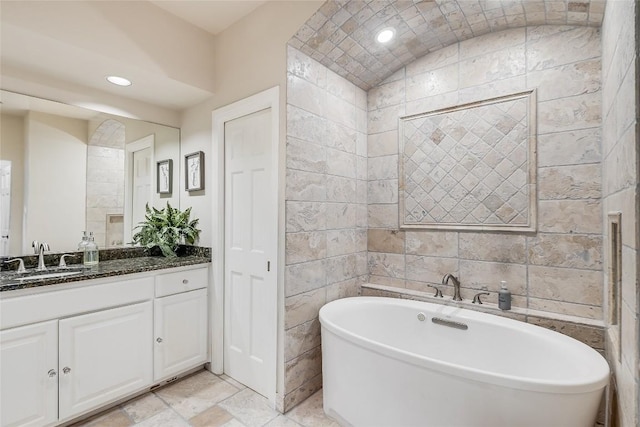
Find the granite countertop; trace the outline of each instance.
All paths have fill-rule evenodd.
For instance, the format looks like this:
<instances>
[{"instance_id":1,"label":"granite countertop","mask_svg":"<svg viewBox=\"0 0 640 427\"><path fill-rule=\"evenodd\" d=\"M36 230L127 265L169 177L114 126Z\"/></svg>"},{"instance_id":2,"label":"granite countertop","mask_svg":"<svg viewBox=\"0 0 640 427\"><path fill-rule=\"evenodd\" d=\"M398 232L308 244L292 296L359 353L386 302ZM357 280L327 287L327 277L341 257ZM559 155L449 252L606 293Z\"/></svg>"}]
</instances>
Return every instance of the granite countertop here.
<instances>
[{"instance_id":1,"label":"granite countertop","mask_svg":"<svg viewBox=\"0 0 640 427\"><path fill-rule=\"evenodd\" d=\"M107 259L94 266L88 267L81 264L69 264L67 268L48 267L46 271L37 272L29 268L27 273L17 273L13 271L0 271L0 292L74 282L157 270L201 264L207 264L211 262L210 251L191 251L183 256L168 258L161 256L147 256L143 252L132 253L128 251L122 253L127 257L119 258L112 254L105 254ZM60 277L49 277L37 278L43 275L57 274L58 273L74 273ZM102 250L100 254L102 260Z\"/></svg>"}]
</instances>

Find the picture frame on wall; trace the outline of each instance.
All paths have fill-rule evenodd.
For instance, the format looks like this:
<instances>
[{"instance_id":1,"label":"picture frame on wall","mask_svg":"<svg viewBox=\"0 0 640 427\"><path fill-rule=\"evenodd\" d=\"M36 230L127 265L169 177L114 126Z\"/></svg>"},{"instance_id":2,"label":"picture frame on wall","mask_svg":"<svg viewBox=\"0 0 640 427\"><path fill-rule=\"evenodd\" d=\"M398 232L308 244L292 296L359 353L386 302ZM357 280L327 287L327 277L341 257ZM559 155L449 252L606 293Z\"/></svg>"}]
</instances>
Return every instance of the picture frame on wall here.
<instances>
[{"instance_id":1,"label":"picture frame on wall","mask_svg":"<svg viewBox=\"0 0 640 427\"><path fill-rule=\"evenodd\" d=\"M204 152L200 151L185 155L185 191L196 191L204 189Z\"/></svg>"},{"instance_id":2,"label":"picture frame on wall","mask_svg":"<svg viewBox=\"0 0 640 427\"><path fill-rule=\"evenodd\" d=\"M157 186L157 193L162 194L172 194L172 179L173 171L172 162L171 158L166 160L158 161L156 170Z\"/></svg>"}]
</instances>

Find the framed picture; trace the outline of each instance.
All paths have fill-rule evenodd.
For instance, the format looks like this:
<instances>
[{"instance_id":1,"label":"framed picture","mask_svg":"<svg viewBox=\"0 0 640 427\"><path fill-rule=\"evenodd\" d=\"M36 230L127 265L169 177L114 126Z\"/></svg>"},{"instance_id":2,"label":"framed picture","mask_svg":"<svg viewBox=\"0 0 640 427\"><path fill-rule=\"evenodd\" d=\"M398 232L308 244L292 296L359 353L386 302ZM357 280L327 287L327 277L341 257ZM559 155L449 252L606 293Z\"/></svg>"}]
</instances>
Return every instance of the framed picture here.
<instances>
[{"instance_id":1,"label":"framed picture","mask_svg":"<svg viewBox=\"0 0 640 427\"><path fill-rule=\"evenodd\" d=\"M156 177L157 175L157 193L164 194L172 194L172 175L173 171L171 158L166 160L158 161L157 164Z\"/></svg>"},{"instance_id":2,"label":"framed picture","mask_svg":"<svg viewBox=\"0 0 640 427\"><path fill-rule=\"evenodd\" d=\"M185 155L185 189L188 191L204 190L204 154L201 150L200 151Z\"/></svg>"}]
</instances>

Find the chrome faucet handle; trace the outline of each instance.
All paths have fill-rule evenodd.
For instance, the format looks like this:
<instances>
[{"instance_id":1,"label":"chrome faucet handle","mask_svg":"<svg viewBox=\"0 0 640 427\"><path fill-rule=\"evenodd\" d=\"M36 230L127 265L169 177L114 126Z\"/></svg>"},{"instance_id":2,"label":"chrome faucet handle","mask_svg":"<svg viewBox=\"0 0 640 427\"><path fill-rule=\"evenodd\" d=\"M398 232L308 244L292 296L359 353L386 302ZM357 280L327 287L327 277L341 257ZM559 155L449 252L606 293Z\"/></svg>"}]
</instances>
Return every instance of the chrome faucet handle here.
<instances>
[{"instance_id":1,"label":"chrome faucet handle","mask_svg":"<svg viewBox=\"0 0 640 427\"><path fill-rule=\"evenodd\" d=\"M427 284L427 286L435 289L435 292L434 297L444 298L443 297L443 295L441 289L440 289L436 286L431 284Z\"/></svg>"},{"instance_id":2,"label":"chrome faucet handle","mask_svg":"<svg viewBox=\"0 0 640 427\"><path fill-rule=\"evenodd\" d=\"M491 294L488 292L481 292L474 295L472 302L473 304L477 303L480 305L482 305L483 304L480 298L482 295L486 295L488 296Z\"/></svg>"},{"instance_id":3,"label":"chrome faucet handle","mask_svg":"<svg viewBox=\"0 0 640 427\"><path fill-rule=\"evenodd\" d=\"M17 270L16 269L17 273L22 273L26 272L25 265L24 267L24 262L22 258L15 258L7 260L4 262L7 263L18 261L19 262Z\"/></svg>"},{"instance_id":4,"label":"chrome faucet handle","mask_svg":"<svg viewBox=\"0 0 640 427\"><path fill-rule=\"evenodd\" d=\"M65 259L65 257L70 257L72 258L76 256L77 255L69 254L64 254L62 255L61 255L59 263L59 268L66 268L67 266Z\"/></svg>"}]
</instances>

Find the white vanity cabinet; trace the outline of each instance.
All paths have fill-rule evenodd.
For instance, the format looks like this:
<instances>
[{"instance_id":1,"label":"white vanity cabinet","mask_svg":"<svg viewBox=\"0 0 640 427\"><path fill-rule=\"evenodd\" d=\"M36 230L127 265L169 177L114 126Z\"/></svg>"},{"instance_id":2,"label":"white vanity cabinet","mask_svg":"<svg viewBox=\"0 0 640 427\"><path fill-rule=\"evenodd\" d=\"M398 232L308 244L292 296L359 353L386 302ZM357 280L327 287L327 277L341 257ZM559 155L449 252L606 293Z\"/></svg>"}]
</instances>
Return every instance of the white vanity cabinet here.
<instances>
[{"instance_id":1,"label":"white vanity cabinet","mask_svg":"<svg viewBox=\"0 0 640 427\"><path fill-rule=\"evenodd\" d=\"M152 301L144 302L59 320L59 417L63 419L102 405L130 393L135 392L152 383Z\"/></svg>"},{"instance_id":2,"label":"white vanity cabinet","mask_svg":"<svg viewBox=\"0 0 640 427\"><path fill-rule=\"evenodd\" d=\"M55 422L58 418L58 320L52 320L31 325L0 331L0 423L3 427L26 426L43 426Z\"/></svg>"},{"instance_id":3,"label":"white vanity cabinet","mask_svg":"<svg viewBox=\"0 0 640 427\"><path fill-rule=\"evenodd\" d=\"M197 269L159 275L156 278L156 298L154 302L154 381L160 381L185 370L204 363L208 360L207 318L207 269Z\"/></svg>"},{"instance_id":4,"label":"white vanity cabinet","mask_svg":"<svg viewBox=\"0 0 640 427\"><path fill-rule=\"evenodd\" d=\"M156 384L208 362L207 341L208 320L207 307L208 267L199 265L111 278L91 280L24 290L3 292L0 296L0 427L49 426L61 424L114 402L144 391Z\"/></svg>"}]
</instances>

